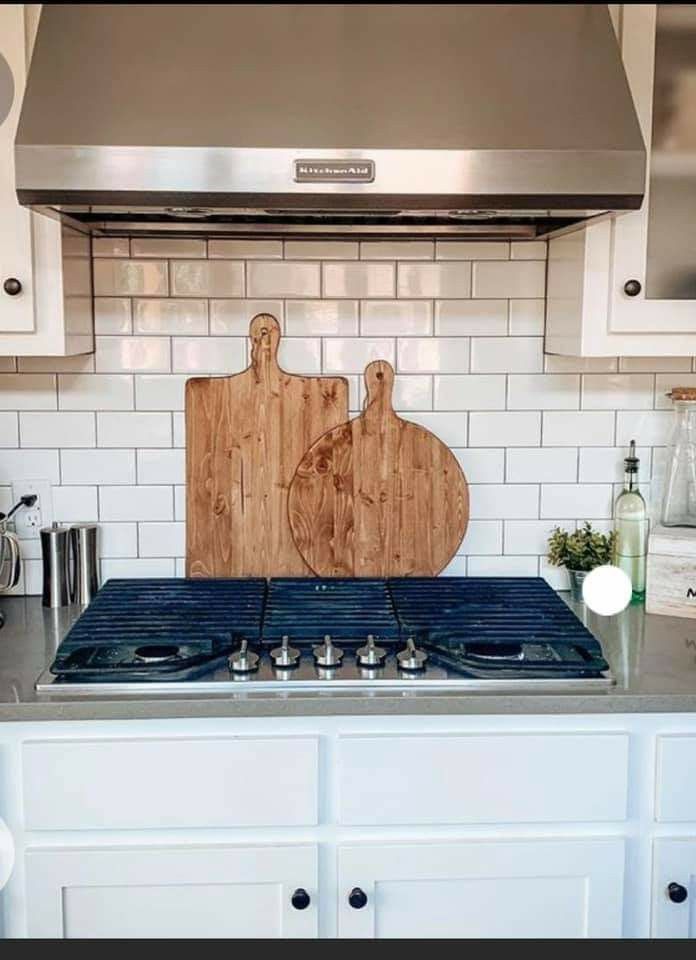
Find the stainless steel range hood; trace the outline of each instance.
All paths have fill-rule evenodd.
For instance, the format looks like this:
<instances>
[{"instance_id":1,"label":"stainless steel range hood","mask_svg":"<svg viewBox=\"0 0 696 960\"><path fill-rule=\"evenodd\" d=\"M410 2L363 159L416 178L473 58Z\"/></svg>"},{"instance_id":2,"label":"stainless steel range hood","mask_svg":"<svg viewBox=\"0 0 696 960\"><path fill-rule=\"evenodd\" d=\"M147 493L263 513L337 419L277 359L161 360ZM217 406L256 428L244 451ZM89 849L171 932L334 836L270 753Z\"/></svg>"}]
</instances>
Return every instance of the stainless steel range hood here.
<instances>
[{"instance_id":1,"label":"stainless steel range hood","mask_svg":"<svg viewBox=\"0 0 696 960\"><path fill-rule=\"evenodd\" d=\"M604 213L639 207L646 175L644 147L606 5L223 4L219 5L44 5L16 141L17 194L21 203L106 232L216 231L243 234L399 234L540 236Z\"/></svg>"}]
</instances>

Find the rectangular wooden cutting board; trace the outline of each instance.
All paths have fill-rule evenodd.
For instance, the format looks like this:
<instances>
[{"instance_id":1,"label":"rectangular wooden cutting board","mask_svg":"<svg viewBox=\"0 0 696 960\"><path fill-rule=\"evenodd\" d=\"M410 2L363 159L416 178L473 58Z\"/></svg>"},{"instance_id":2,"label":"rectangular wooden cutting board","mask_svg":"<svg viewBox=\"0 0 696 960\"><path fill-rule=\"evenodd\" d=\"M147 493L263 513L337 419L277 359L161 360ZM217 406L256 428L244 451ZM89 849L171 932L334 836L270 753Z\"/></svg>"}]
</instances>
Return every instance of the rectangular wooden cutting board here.
<instances>
[{"instance_id":1,"label":"rectangular wooden cutting board","mask_svg":"<svg viewBox=\"0 0 696 960\"><path fill-rule=\"evenodd\" d=\"M189 379L186 385L186 574L190 577L313 575L294 543L287 515L288 491L299 461L319 436L348 419L348 381L342 377L295 376L283 371L276 360L281 331L277 319L262 313L252 319L250 329L252 364L244 371L233 376Z\"/></svg>"}]
</instances>

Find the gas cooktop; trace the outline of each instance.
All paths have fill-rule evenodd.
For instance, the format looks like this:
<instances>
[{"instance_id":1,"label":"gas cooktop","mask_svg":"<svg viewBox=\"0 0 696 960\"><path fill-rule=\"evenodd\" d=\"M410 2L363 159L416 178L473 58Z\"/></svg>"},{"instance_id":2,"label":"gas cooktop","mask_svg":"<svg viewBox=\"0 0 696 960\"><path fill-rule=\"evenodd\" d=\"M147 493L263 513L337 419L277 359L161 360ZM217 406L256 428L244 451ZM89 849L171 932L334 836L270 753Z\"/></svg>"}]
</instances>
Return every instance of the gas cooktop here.
<instances>
[{"instance_id":1,"label":"gas cooktop","mask_svg":"<svg viewBox=\"0 0 696 960\"><path fill-rule=\"evenodd\" d=\"M209 692L354 688L491 688L607 685L613 682L599 642L542 578L444 578L320 579L305 578L186 580L112 580L106 583L63 640L51 665L37 680L36 691L57 693Z\"/></svg>"}]
</instances>

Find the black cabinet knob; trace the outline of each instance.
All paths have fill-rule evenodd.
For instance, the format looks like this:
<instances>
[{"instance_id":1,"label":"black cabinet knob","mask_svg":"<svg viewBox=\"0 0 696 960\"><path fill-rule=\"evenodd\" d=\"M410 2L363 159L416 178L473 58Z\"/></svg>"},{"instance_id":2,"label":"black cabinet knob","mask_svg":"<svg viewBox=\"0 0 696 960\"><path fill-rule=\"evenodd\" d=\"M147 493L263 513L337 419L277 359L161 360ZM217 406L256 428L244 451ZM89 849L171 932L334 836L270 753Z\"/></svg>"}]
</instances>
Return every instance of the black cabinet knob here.
<instances>
[{"instance_id":1,"label":"black cabinet knob","mask_svg":"<svg viewBox=\"0 0 696 960\"><path fill-rule=\"evenodd\" d=\"M6 294L10 296L16 296L22 291L22 283L16 278L11 277L6 279L3 284L3 289Z\"/></svg>"},{"instance_id":2,"label":"black cabinet knob","mask_svg":"<svg viewBox=\"0 0 696 960\"><path fill-rule=\"evenodd\" d=\"M348 901L350 906L355 909L361 909L367 904L368 900L367 896L361 888L356 887L352 889L348 897Z\"/></svg>"},{"instance_id":3,"label":"black cabinet knob","mask_svg":"<svg viewBox=\"0 0 696 960\"><path fill-rule=\"evenodd\" d=\"M641 293L642 286L639 280L635 279L630 279L624 283L624 293L630 297L634 297Z\"/></svg>"},{"instance_id":4,"label":"black cabinet knob","mask_svg":"<svg viewBox=\"0 0 696 960\"><path fill-rule=\"evenodd\" d=\"M311 899L306 890L302 888L298 888L293 892L291 899L291 903L294 908L298 910L304 910L310 905Z\"/></svg>"},{"instance_id":5,"label":"black cabinet knob","mask_svg":"<svg viewBox=\"0 0 696 960\"><path fill-rule=\"evenodd\" d=\"M688 890L682 885L675 882L670 882L667 888L667 897L674 903L681 904L688 898Z\"/></svg>"}]
</instances>

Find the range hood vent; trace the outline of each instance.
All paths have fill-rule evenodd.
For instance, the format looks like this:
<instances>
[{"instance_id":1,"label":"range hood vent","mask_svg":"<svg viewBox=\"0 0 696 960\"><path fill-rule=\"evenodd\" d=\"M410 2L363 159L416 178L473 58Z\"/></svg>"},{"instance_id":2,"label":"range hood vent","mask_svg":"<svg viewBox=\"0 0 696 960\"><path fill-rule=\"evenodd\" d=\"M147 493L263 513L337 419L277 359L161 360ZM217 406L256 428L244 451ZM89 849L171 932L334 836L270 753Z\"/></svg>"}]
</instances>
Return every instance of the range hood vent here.
<instances>
[{"instance_id":1,"label":"range hood vent","mask_svg":"<svg viewBox=\"0 0 696 960\"><path fill-rule=\"evenodd\" d=\"M138 5L59 4L43 6L16 142L17 195L21 203L100 232L210 232L240 235L446 235L534 237L575 226L594 216L640 207L646 178L644 145L605 4L572 5L258 4L185 5Z\"/></svg>"}]
</instances>

